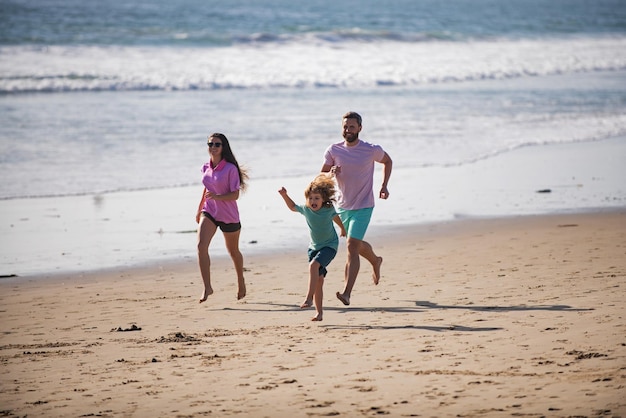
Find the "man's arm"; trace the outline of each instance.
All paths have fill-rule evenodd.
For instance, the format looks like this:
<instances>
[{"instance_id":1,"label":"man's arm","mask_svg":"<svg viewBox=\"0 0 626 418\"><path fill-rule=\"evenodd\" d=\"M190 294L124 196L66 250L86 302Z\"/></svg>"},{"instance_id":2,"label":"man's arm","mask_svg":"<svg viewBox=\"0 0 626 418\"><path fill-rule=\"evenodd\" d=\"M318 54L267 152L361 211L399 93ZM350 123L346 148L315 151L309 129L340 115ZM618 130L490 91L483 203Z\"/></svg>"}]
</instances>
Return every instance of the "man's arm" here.
<instances>
[{"instance_id":1,"label":"man's arm","mask_svg":"<svg viewBox=\"0 0 626 418\"><path fill-rule=\"evenodd\" d=\"M340 173L341 167L327 164L324 164L321 170L321 173L330 173L330 176L332 176L336 174L336 173Z\"/></svg>"},{"instance_id":2,"label":"man's arm","mask_svg":"<svg viewBox=\"0 0 626 418\"><path fill-rule=\"evenodd\" d=\"M384 165L384 169L383 180L379 196L382 199L386 199L390 196L387 188L389 180L391 175L393 163L389 155L385 151L385 157L379 162Z\"/></svg>"}]
</instances>

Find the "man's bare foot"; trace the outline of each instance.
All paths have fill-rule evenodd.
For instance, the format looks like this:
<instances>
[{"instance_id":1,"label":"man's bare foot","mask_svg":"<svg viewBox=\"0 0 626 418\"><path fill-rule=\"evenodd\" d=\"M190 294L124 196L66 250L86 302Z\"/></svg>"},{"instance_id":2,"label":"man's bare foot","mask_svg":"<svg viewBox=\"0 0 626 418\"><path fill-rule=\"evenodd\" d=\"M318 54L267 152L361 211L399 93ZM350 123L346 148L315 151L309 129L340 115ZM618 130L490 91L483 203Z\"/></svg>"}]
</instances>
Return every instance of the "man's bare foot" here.
<instances>
[{"instance_id":1,"label":"man's bare foot","mask_svg":"<svg viewBox=\"0 0 626 418\"><path fill-rule=\"evenodd\" d=\"M202 303L206 301L208 297L209 296L213 294L213 289L211 288L205 288L204 292L200 300L199 299L199 303Z\"/></svg>"},{"instance_id":2,"label":"man's bare foot","mask_svg":"<svg viewBox=\"0 0 626 418\"><path fill-rule=\"evenodd\" d=\"M347 306L350 305L350 299L339 292L336 292L336 296L343 304Z\"/></svg>"},{"instance_id":3,"label":"man's bare foot","mask_svg":"<svg viewBox=\"0 0 626 418\"><path fill-rule=\"evenodd\" d=\"M243 299L246 295L246 289L245 284L243 287L239 288L237 295L237 300L239 300Z\"/></svg>"},{"instance_id":4,"label":"man's bare foot","mask_svg":"<svg viewBox=\"0 0 626 418\"><path fill-rule=\"evenodd\" d=\"M381 257L377 257L377 262L375 266L373 266L374 271L373 272L372 278L375 285L379 285L380 275L380 271L383 260L383 258Z\"/></svg>"},{"instance_id":5,"label":"man's bare foot","mask_svg":"<svg viewBox=\"0 0 626 418\"><path fill-rule=\"evenodd\" d=\"M311 321L322 321L323 319L323 317L321 313L315 316L316 317L311 318Z\"/></svg>"},{"instance_id":6,"label":"man's bare foot","mask_svg":"<svg viewBox=\"0 0 626 418\"><path fill-rule=\"evenodd\" d=\"M312 306L312 300L308 300L308 299L301 304L300 308L303 309L308 308Z\"/></svg>"}]
</instances>

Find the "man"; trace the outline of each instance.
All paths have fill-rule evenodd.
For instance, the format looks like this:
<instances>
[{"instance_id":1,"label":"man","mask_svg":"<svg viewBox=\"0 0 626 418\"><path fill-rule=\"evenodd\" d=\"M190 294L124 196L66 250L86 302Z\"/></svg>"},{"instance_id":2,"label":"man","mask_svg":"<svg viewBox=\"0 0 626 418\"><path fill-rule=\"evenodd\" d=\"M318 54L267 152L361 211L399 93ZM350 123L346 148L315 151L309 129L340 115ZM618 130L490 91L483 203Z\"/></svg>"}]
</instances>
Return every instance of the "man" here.
<instances>
[{"instance_id":1,"label":"man","mask_svg":"<svg viewBox=\"0 0 626 418\"><path fill-rule=\"evenodd\" d=\"M375 203L373 187L374 161L384 165L384 172L382 184L379 194L380 199L387 199L389 195L387 187L392 169L392 161L389 155L383 150L381 146L368 143L359 139L359 134L362 128L362 118L357 112L347 112L342 119L342 125L344 141L330 145L325 151L322 172L334 174L338 183L339 193L337 204L337 210L347 232L347 259L345 271L344 291L336 293L337 298L345 305L349 305L351 293L360 267L360 254L372 264L374 284L378 284L380 277L380 269L383 259L376 255L372 247L368 242L364 241L364 237L369 224Z\"/></svg>"}]
</instances>

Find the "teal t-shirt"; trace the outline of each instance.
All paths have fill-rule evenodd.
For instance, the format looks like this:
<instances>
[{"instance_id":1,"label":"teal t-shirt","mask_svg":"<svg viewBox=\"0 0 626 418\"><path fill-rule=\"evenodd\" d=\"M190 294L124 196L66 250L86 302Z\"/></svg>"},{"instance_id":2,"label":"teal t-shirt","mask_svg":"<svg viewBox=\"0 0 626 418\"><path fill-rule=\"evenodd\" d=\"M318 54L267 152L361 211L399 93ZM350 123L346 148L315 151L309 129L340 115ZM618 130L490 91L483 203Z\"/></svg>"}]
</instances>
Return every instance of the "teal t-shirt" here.
<instances>
[{"instance_id":1,"label":"teal t-shirt","mask_svg":"<svg viewBox=\"0 0 626 418\"><path fill-rule=\"evenodd\" d=\"M334 207L324 207L315 212L307 206L301 206L296 204L297 211L302 214L305 218L309 228L311 241L309 247L316 251L327 246L336 250L338 249L338 236L334 227L333 218L337 214Z\"/></svg>"}]
</instances>

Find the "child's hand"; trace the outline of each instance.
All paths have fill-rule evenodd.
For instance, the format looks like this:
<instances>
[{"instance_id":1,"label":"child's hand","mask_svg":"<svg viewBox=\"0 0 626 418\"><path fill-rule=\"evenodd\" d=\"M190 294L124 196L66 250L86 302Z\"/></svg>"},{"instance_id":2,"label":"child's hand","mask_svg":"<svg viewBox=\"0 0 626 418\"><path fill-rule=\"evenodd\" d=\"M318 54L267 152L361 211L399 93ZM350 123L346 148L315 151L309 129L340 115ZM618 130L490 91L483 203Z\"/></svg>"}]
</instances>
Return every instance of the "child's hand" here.
<instances>
[{"instance_id":1,"label":"child's hand","mask_svg":"<svg viewBox=\"0 0 626 418\"><path fill-rule=\"evenodd\" d=\"M293 211L297 211L296 206L296 205L287 194L287 190L283 187L280 187L282 188L278 190L278 192L282 197L286 204L289 209Z\"/></svg>"}]
</instances>

